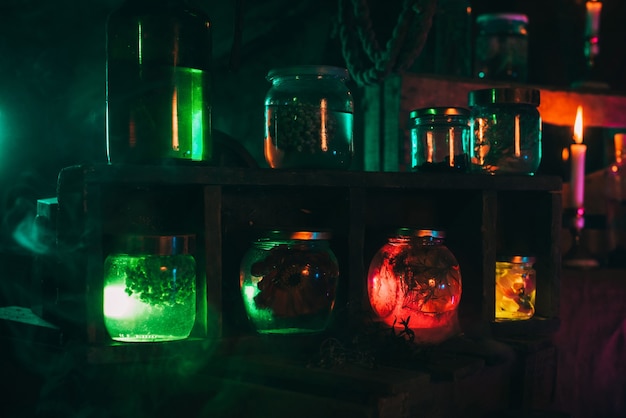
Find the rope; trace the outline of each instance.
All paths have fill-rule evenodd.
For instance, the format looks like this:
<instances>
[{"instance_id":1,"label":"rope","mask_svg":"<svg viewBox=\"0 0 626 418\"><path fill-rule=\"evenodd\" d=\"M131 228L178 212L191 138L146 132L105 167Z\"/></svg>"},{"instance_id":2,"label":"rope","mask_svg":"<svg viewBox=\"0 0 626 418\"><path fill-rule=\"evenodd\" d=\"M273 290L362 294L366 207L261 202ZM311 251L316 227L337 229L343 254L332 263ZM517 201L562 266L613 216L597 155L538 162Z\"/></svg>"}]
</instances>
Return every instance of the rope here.
<instances>
[{"instance_id":1,"label":"rope","mask_svg":"<svg viewBox=\"0 0 626 418\"><path fill-rule=\"evenodd\" d=\"M384 51L380 46L372 22L368 0L339 0L339 34L341 42L343 55L349 72L357 84L361 86L379 83L392 73L401 73L409 67L421 52L432 23L432 18L435 12L437 0L404 0L402 10L394 27L390 38L385 45Z\"/></svg>"}]
</instances>

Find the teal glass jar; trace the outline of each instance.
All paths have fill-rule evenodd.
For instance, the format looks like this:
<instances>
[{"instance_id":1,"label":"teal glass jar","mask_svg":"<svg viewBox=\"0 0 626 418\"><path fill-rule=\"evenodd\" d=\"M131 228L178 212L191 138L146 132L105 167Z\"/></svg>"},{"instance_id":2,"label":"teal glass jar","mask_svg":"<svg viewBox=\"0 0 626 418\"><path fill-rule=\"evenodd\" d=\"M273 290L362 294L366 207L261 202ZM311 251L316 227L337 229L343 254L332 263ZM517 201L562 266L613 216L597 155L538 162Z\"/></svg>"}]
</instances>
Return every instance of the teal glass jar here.
<instances>
[{"instance_id":1,"label":"teal glass jar","mask_svg":"<svg viewBox=\"0 0 626 418\"><path fill-rule=\"evenodd\" d=\"M412 167L413 171L430 172L462 172L469 171L469 157L468 150L470 139L470 113L469 109L458 107L428 107L414 110L410 112L410 126Z\"/></svg>"},{"instance_id":2,"label":"teal glass jar","mask_svg":"<svg viewBox=\"0 0 626 418\"><path fill-rule=\"evenodd\" d=\"M193 235L179 235L175 236L129 236L120 238L118 251L111 253L104 262L103 309L104 322L107 331L113 340L125 342L149 342L181 340L189 336L195 323L196 315L196 262L191 252L195 239Z\"/></svg>"},{"instance_id":3,"label":"teal glass jar","mask_svg":"<svg viewBox=\"0 0 626 418\"><path fill-rule=\"evenodd\" d=\"M476 31L474 69L475 77L487 80L498 80L503 81L526 82L528 78L528 15L513 13L490 13L479 15L476 20Z\"/></svg>"},{"instance_id":4,"label":"teal glass jar","mask_svg":"<svg viewBox=\"0 0 626 418\"><path fill-rule=\"evenodd\" d=\"M353 145L353 120L354 106L352 94L346 83L349 74L346 69L329 66L297 66L270 70L266 78L272 84L265 97L265 126L264 153L266 161L271 168L285 169L298 168L337 169L348 169L352 162L354 152Z\"/></svg>"},{"instance_id":5,"label":"teal glass jar","mask_svg":"<svg viewBox=\"0 0 626 418\"><path fill-rule=\"evenodd\" d=\"M491 88L471 91L468 97L469 106L471 111L471 140L470 151L471 171L494 175L507 174L535 175L540 165L542 156L542 122L538 107L540 103L540 91L532 88Z\"/></svg>"},{"instance_id":6,"label":"teal glass jar","mask_svg":"<svg viewBox=\"0 0 626 418\"><path fill-rule=\"evenodd\" d=\"M253 242L241 261L240 268L240 289L247 315L256 332L267 334L286 334L311 333L323 331L327 328L334 309L339 275L339 268L337 259L329 244L332 234L328 231L302 230L293 231L281 230L273 230L266 233Z\"/></svg>"},{"instance_id":7,"label":"teal glass jar","mask_svg":"<svg viewBox=\"0 0 626 418\"><path fill-rule=\"evenodd\" d=\"M107 152L108 162L112 164L214 163L216 159L212 135L211 118L212 109L211 100L212 41L211 24L207 16L201 11L191 6L188 0L127 0L108 16L106 32L106 128Z\"/></svg>"}]
</instances>

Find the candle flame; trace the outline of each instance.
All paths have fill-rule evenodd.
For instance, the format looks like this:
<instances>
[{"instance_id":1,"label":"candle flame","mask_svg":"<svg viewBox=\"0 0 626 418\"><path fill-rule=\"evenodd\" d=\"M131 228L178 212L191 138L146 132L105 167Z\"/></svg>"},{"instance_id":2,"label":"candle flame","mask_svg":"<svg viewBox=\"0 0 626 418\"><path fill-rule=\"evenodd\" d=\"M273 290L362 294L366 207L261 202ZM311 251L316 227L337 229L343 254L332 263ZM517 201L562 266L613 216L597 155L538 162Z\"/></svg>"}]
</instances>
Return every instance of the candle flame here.
<instances>
[{"instance_id":1,"label":"candle flame","mask_svg":"<svg viewBox=\"0 0 626 418\"><path fill-rule=\"evenodd\" d=\"M583 110L582 106L578 105L577 113L574 126L574 139L575 143L580 144L583 142Z\"/></svg>"}]
</instances>

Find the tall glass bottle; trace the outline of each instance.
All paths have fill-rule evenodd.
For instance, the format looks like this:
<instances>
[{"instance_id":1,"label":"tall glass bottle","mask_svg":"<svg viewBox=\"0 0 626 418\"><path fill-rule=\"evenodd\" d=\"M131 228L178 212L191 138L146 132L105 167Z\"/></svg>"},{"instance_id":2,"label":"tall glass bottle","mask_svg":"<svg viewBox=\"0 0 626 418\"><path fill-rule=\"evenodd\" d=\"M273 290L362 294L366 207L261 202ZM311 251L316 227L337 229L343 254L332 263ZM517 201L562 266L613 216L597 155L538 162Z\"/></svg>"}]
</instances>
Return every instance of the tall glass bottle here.
<instances>
[{"instance_id":1,"label":"tall glass bottle","mask_svg":"<svg viewBox=\"0 0 626 418\"><path fill-rule=\"evenodd\" d=\"M211 128L211 79L210 75L212 56L211 26L207 16L200 11L191 8L186 0L128 0L109 16L107 23L106 61L107 131L107 155L109 163L160 163L168 161L214 161Z\"/></svg>"}]
</instances>

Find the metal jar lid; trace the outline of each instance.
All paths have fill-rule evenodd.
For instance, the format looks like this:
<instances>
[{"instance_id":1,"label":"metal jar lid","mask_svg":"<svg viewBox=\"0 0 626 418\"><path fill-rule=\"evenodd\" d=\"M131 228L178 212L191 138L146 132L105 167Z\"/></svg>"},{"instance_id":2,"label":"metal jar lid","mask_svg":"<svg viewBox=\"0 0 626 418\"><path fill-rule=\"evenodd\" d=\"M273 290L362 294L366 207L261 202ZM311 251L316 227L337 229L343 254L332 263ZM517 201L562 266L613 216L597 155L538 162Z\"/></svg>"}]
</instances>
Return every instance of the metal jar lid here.
<instances>
[{"instance_id":1,"label":"metal jar lid","mask_svg":"<svg viewBox=\"0 0 626 418\"><path fill-rule=\"evenodd\" d=\"M447 237L445 231L440 230L426 229L421 229L402 227L395 230L395 235L399 236L412 237L422 237L443 238Z\"/></svg>"},{"instance_id":2,"label":"metal jar lid","mask_svg":"<svg viewBox=\"0 0 626 418\"><path fill-rule=\"evenodd\" d=\"M127 235L117 238L120 245L119 249L130 255L167 255L188 254L193 252L195 244L195 235L191 234L185 234L181 235Z\"/></svg>"},{"instance_id":3,"label":"metal jar lid","mask_svg":"<svg viewBox=\"0 0 626 418\"><path fill-rule=\"evenodd\" d=\"M504 87L500 88L494 88L474 90L469 92L468 97L469 107L493 104L529 104L535 106L539 106L540 102L540 90L531 88L515 87Z\"/></svg>"},{"instance_id":4,"label":"metal jar lid","mask_svg":"<svg viewBox=\"0 0 626 418\"><path fill-rule=\"evenodd\" d=\"M264 233L261 239L262 241L283 240L301 240L305 241L322 240L328 240L332 238L332 232L329 230L307 230L303 229L293 230L277 230L270 230Z\"/></svg>"},{"instance_id":5,"label":"metal jar lid","mask_svg":"<svg viewBox=\"0 0 626 418\"><path fill-rule=\"evenodd\" d=\"M504 262L516 264L534 264L536 260L536 257L532 256L512 255L510 256L504 256L498 257L497 261L500 262Z\"/></svg>"},{"instance_id":6,"label":"metal jar lid","mask_svg":"<svg viewBox=\"0 0 626 418\"><path fill-rule=\"evenodd\" d=\"M410 119L425 117L450 116L456 116L469 117L470 113L469 109L461 107L428 107L416 109L410 112Z\"/></svg>"},{"instance_id":7,"label":"metal jar lid","mask_svg":"<svg viewBox=\"0 0 626 418\"><path fill-rule=\"evenodd\" d=\"M286 77L311 76L328 76L335 77L342 80L349 80L349 74L347 69L339 67L322 65L302 65L300 66L295 66L272 69L267 74L266 79L271 82L277 78Z\"/></svg>"},{"instance_id":8,"label":"metal jar lid","mask_svg":"<svg viewBox=\"0 0 626 418\"><path fill-rule=\"evenodd\" d=\"M479 15L476 19L477 24L481 24L490 23L495 21L514 22L520 22L528 25L529 20L527 14L515 13L487 13Z\"/></svg>"},{"instance_id":9,"label":"metal jar lid","mask_svg":"<svg viewBox=\"0 0 626 418\"><path fill-rule=\"evenodd\" d=\"M529 19L527 15L515 13L489 13L479 15L476 20L476 24L479 29L479 32L485 34L509 34L515 36L526 36Z\"/></svg>"}]
</instances>

